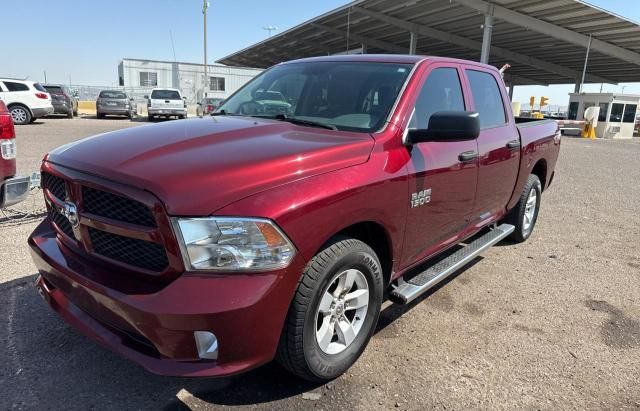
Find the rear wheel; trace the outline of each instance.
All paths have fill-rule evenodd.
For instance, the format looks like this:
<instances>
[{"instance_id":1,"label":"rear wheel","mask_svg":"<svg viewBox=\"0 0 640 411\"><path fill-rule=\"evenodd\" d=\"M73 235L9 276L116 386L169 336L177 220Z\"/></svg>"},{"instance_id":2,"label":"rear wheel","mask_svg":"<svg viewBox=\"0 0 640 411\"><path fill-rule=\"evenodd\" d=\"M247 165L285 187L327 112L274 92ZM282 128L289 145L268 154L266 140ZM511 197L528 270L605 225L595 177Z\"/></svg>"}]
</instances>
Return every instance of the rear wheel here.
<instances>
[{"instance_id":1,"label":"rear wheel","mask_svg":"<svg viewBox=\"0 0 640 411\"><path fill-rule=\"evenodd\" d=\"M67 114L67 118L73 118L74 115L72 109L70 109L70 110Z\"/></svg>"},{"instance_id":2,"label":"rear wheel","mask_svg":"<svg viewBox=\"0 0 640 411\"><path fill-rule=\"evenodd\" d=\"M14 124L18 125L22 125L30 123L32 119L32 116L29 109L21 105L17 105L10 108L10 113L13 119Z\"/></svg>"},{"instance_id":3,"label":"rear wheel","mask_svg":"<svg viewBox=\"0 0 640 411\"><path fill-rule=\"evenodd\" d=\"M104 118L104 114L103 114L99 112L97 112L96 116L99 120L100 119Z\"/></svg>"},{"instance_id":4,"label":"rear wheel","mask_svg":"<svg viewBox=\"0 0 640 411\"><path fill-rule=\"evenodd\" d=\"M515 242L524 242L529 238L536 224L541 200L542 187L539 178L535 175L530 175L518 202L514 208L510 212L506 219L506 222L515 226L515 229L509 238Z\"/></svg>"},{"instance_id":5,"label":"rear wheel","mask_svg":"<svg viewBox=\"0 0 640 411\"><path fill-rule=\"evenodd\" d=\"M289 311L279 344L277 355L277 361L290 371L302 378L312 381L324 381L334 379L351 367L363 352L373 333L377 322L383 297L383 277L379 260L373 250L367 245L359 240L348 238L337 238L316 255L307 266L303 274Z\"/></svg>"}]
</instances>

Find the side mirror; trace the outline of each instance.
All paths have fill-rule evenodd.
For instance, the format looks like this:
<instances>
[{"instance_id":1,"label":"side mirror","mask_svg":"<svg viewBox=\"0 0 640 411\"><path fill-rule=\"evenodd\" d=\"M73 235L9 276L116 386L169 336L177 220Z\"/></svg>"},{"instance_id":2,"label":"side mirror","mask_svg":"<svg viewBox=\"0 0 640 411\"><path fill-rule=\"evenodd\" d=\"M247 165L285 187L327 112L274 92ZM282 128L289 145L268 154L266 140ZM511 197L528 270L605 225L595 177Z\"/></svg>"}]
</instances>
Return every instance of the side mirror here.
<instances>
[{"instance_id":1,"label":"side mirror","mask_svg":"<svg viewBox=\"0 0 640 411\"><path fill-rule=\"evenodd\" d=\"M143 99L149 99L149 96L147 95L142 96L145 98Z\"/></svg>"},{"instance_id":2,"label":"side mirror","mask_svg":"<svg viewBox=\"0 0 640 411\"><path fill-rule=\"evenodd\" d=\"M134 101L134 98L129 98L130 101Z\"/></svg>"},{"instance_id":3,"label":"side mirror","mask_svg":"<svg viewBox=\"0 0 640 411\"><path fill-rule=\"evenodd\" d=\"M199 106L200 106L203 104L200 102L195 103Z\"/></svg>"},{"instance_id":4,"label":"side mirror","mask_svg":"<svg viewBox=\"0 0 640 411\"><path fill-rule=\"evenodd\" d=\"M186 97L182 97L184 101L185 100L186 102Z\"/></svg>"},{"instance_id":5,"label":"side mirror","mask_svg":"<svg viewBox=\"0 0 640 411\"><path fill-rule=\"evenodd\" d=\"M462 141L475 139L479 136L480 128L479 114L476 112L454 111L441 111L431 115L427 129L417 129L409 130L407 137L407 144L415 144L430 141Z\"/></svg>"}]
</instances>

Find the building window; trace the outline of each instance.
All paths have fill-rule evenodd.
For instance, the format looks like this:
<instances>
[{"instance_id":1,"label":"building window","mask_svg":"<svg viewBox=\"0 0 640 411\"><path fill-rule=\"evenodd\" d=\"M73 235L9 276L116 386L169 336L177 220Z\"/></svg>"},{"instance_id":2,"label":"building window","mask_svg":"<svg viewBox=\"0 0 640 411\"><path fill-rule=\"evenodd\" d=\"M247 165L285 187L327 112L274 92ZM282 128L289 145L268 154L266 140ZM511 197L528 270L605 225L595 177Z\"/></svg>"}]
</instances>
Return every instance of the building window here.
<instances>
[{"instance_id":1,"label":"building window","mask_svg":"<svg viewBox=\"0 0 640 411\"><path fill-rule=\"evenodd\" d=\"M567 118L570 120L576 120L579 106L579 102L570 102L569 105L568 110L568 114Z\"/></svg>"},{"instance_id":2,"label":"building window","mask_svg":"<svg viewBox=\"0 0 640 411\"><path fill-rule=\"evenodd\" d=\"M210 77L209 88L212 91L220 91L224 92L225 90L225 78L223 77Z\"/></svg>"},{"instance_id":3,"label":"building window","mask_svg":"<svg viewBox=\"0 0 640 411\"><path fill-rule=\"evenodd\" d=\"M612 106L611 113L609 119L610 122L621 122L622 120L623 113L624 109L624 105L619 103L613 103Z\"/></svg>"},{"instance_id":4,"label":"building window","mask_svg":"<svg viewBox=\"0 0 640 411\"><path fill-rule=\"evenodd\" d=\"M157 86L157 73L155 72L141 72L139 73L140 79L140 86L153 87Z\"/></svg>"},{"instance_id":5,"label":"building window","mask_svg":"<svg viewBox=\"0 0 640 411\"><path fill-rule=\"evenodd\" d=\"M624 109L623 120L624 123L633 123L635 122L635 118L637 107L637 105L633 104L627 104Z\"/></svg>"},{"instance_id":6,"label":"building window","mask_svg":"<svg viewBox=\"0 0 640 411\"><path fill-rule=\"evenodd\" d=\"M608 107L608 103L599 103L599 110L598 121L602 121L602 122L606 121Z\"/></svg>"}]
</instances>

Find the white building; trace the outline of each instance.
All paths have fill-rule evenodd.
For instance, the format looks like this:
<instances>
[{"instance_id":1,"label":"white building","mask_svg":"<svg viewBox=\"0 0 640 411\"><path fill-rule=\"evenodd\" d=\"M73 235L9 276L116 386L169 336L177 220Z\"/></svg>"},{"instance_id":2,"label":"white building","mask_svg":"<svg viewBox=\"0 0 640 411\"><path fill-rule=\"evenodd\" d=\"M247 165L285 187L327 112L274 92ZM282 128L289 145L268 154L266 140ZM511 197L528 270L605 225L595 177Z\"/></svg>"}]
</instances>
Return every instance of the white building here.
<instances>
[{"instance_id":1,"label":"white building","mask_svg":"<svg viewBox=\"0 0 640 411\"><path fill-rule=\"evenodd\" d=\"M570 93L567 119L572 120L583 120L585 110L589 107L595 106L600 108L598 118L598 123L595 131L598 138L633 138L638 105L640 104L640 95L613 93Z\"/></svg>"},{"instance_id":2,"label":"white building","mask_svg":"<svg viewBox=\"0 0 640 411\"><path fill-rule=\"evenodd\" d=\"M208 97L227 98L244 84L263 71L263 69L227 66L219 64L207 65L208 88L204 91L204 64L125 58L119 64L118 68L119 84L134 94L146 94L151 88L158 87L176 88L180 90L187 101L193 103L199 101L205 92Z\"/></svg>"}]
</instances>

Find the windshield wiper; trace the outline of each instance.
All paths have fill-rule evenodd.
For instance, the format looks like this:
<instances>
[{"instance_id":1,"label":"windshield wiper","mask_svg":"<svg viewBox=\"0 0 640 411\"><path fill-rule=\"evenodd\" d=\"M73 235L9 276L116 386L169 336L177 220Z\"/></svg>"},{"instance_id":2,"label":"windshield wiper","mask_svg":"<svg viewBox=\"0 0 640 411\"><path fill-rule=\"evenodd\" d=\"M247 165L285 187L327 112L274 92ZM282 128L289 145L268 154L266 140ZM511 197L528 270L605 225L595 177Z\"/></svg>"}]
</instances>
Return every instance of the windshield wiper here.
<instances>
[{"instance_id":1,"label":"windshield wiper","mask_svg":"<svg viewBox=\"0 0 640 411\"><path fill-rule=\"evenodd\" d=\"M333 130L335 131L338 130L336 126L330 124L309 120L302 119L294 117L289 117L284 114L278 114L274 116L262 115L253 115L252 117L264 118L268 119L272 119L289 122L293 124L306 126L323 128Z\"/></svg>"}]
</instances>

